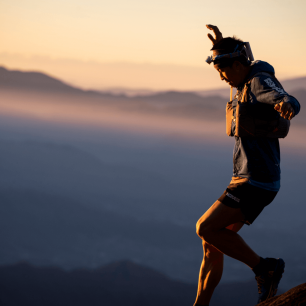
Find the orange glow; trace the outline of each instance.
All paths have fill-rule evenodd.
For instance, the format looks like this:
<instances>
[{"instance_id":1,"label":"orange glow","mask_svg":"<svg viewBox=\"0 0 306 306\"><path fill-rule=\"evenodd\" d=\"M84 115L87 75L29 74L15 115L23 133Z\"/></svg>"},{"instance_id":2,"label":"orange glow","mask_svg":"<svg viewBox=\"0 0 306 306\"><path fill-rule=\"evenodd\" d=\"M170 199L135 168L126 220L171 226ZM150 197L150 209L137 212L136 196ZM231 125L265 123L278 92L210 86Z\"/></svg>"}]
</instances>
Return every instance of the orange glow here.
<instances>
[{"instance_id":1,"label":"orange glow","mask_svg":"<svg viewBox=\"0 0 306 306\"><path fill-rule=\"evenodd\" d=\"M53 75L78 86L89 88L125 87L134 88L191 90L216 88L222 85L210 67L204 61L210 53L211 43L207 37L208 30L205 25L209 23L218 25L224 37L235 35L251 43L255 59L264 60L270 63L275 67L278 78L290 78L305 75L306 65L303 52L296 52L292 50L305 50L306 42L304 38L306 1L302 0L286 1L271 1L257 0L256 5L251 1L235 0L231 1L219 0L217 10L212 3L205 1L162 0L150 1L131 0L103 1L92 0L86 1L59 0L47 1L32 0L28 1L13 1L3 0L1 4L0 17L2 29L1 33L0 64L12 69L38 70Z\"/></svg>"},{"instance_id":2,"label":"orange glow","mask_svg":"<svg viewBox=\"0 0 306 306\"><path fill-rule=\"evenodd\" d=\"M194 138L194 139L222 137L227 140L224 131L225 127L224 122L216 122L212 121L208 122L198 120L179 118L163 115L159 115L129 111L125 111L110 107L100 105L97 99L90 99L77 96L51 95L23 92L16 93L8 92L1 92L2 98L0 102L1 111L2 115L31 119L37 119L46 122L84 126L101 127L105 126L117 130L128 130L137 133L148 133L170 135L174 137Z\"/></svg>"}]
</instances>

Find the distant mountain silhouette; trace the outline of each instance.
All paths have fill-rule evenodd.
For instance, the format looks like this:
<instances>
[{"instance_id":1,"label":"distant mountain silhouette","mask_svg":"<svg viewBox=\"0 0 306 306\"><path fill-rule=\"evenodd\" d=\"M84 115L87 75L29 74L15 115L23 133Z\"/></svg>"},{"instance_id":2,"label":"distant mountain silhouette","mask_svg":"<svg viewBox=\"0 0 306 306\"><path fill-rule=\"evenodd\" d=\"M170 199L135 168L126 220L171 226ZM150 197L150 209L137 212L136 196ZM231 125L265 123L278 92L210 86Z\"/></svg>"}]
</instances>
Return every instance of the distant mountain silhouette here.
<instances>
[{"instance_id":1,"label":"distant mountain silhouette","mask_svg":"<svg viewBox=\"0 0 306 306\"><path fill-rule=\"evenodd\" d=\"M81 93L82 90L67 84L57 79L40 72L26 72L15 70L9 70L3 67L0 67L0 89L20 89L24 90L47 91L54 91L74 93Z\"/></svg>"},{"instance_id":2,"label":"distant mountain silhouette","mask_svg":"<svg viewBox=\"0 0 306 306\"><path fill-rule=\"evenodd\" d=\"M9 70L3 67L0 67L0 89L30 90L39 91L67 92L74 93L94 93L96 94L113 96L117 98L127 98L129 97L121 93L118 94L110 92L94 91L86 91L68 84L62 81L41 72L34 72L13 70ZM145 99L148 101L158 101L177 102L177 99L185 101L190 100L193 102L203 101L203 98L196 93L190 92L168 91L170 92L161 92L141 95L135 96L141 99Z\"/></svg>"},{"instance_id":3,"label":"distant mountain silhouette","mask_svg":"<svg viewBox=\"0 0 306 306\"><path fill-rule=\"evenodd\" d=\"M82 96L86 97L85 104L96 103L103 105L112 106L123 110L161 114L176 116L205 118L206 117L223 118L225 99L217 96L213 97L202 97L196 93L192 92L184 92L174 91L155 93L150 95L146 94L141 96L130 97L123 94L116 94L109 92L86 91L69 85L61 81L39 72L30 72L12 71L0 66L0 90L4 90L13 94L20 92L25 95L28 92L42 94L64 94ZM44 99L40 96L38 99L43 103Z\"/></svg>"},{"instance_id":4,"label":"distant mountain silhouette","mask_svg":"<svg viewBox=\"0 0 306 306\"><path fill-rule=\"evenodd\" d=\"M157 93L150 95L135 97L136 98L144 100L149 103L149 102L156 103L166 103L169 105L173 104L174 105L181 105L186 103L187 100L190 103L194 103L198 104L203 103L204 99L200 96L197 94L193 92L188 92L170 91L166 91L168 92L163 92ZM210 104L209 106L210 108L214 105Z\"/></svg>"},{"instance_id":5,"label":"distant mountain silhouette","mask_svg":"<svg viewBox=\"0 0 306 306\"><path fill-rule=\"evenodd\" d=\"M56 305L93 306L97 305L110 306L117 306L121 305L132 306L143 305L152 306L158 305L162 306L171 305L185 305L192 302L195 286L185 284L175 281L169 279L163 275L151 269L137 265L129 261L123 261L114 263L104 267L94 270L79 269L68 272L55 267L43 268L35 267L25 263L0 268L1 301L3 305L12 306L19 305L28 306L47 306Z\"/></svg>"},{"instance_id":6,"label":"distant mountain silhouette","mask_svg":"<svg viewBox=\"0 0 306 306\"><path fill-rule=\"evenodd\" d=\"M192 305L194 301L196 292L196 284L188 284L173 280L154 270L134 263L130 261L122 261L112 263L94 270L82 269L67 271L54 267L36 267L25 263L21 263L9 266L0 266L1 305L12 306L51 306L55 305L92 306L98 305L109 306L167 306L172 305L179 306ZM210 304L214 306L252 305L256 299L256 284L255 283L227 284L220 285L216 294L216 299ZM239 288L239 295L235 294L234 287Z\"/></svg>"},{"instance_id":7,"label":"distant mountain silhouette","mask_svg":"<svg viewBox=\"0 0 306 306\"><path fill-rule=\"evenodd\" d=\"M58 93L78 94L103 95L103 94L96 91L86 91L68 84L60 80L50 76L44 73L39 72L25 71L13 70L9 70L3 67L0 67L0 90L28 91Z\"/></svg>"},{"instance_id":8,"label":"distant mountain silhouette","mask_svg":"<svg viewBox=\"0 0 306 306\"><path fill-rule=\"evenodd\" d=\"M54 94L72 94L80 96L84 96L87 98L86 103L97 103L88 99L95 98L101 104L118 107L122 110L139 111L176 116L200 119L209 119L219 120L224 119L224 110L229 94L229 89L225 89L193 92L167 91L140 95L131 97L121 93L117 94L112 92L92 91L87 91L67 84L57 79L40 72L25 72L14 70L9 70L0 66L0 89L13 92L24 91ZM306 77L296 78L297 79L286 80L282 82L285 88L291 95L296 96L302 105L306 105ZM297 122L304 123L305 119L299 116Z\"/></svg>"},{"instance_id":9,"label":"distant mountain silhouette","mask_svg":"<svg viewBox=\"0 0 306 306\"><path fill-rule=\"evenodd\" d=\"M79 93L99 93L103 94L107 93L111 95L125 97L124 89L117 90L103 91L94 90L86 91L68 84L62 81L41 72L28 71L10 70L0 66L0 89L7 88L39 90L65 91ZM306 77L292 78L294 79L282 80L281 82L285 89L285 90L290 91L300 89L306 90ZM222 88L218 89L201 91L194 92L194 94L201 97L204 96L222 96L223 98L229 96L229 88ZM158 93L157 94L148 92L143 95L139 94L138 96L154 96L157 98L167 98L170 94L170 99L173 98L173 94L175 91ZM192 92L176 92L179 93L186 94ZM129 92L128 88L126 92Z\"/></svg>"},{"instance_id":10,"label":"distant mountain silhouette","mask_svg":"<svg viewBox=\"0 0 306 306\"><path fill-rule=\"evenodd\" d=\"M291 91L295 91L298 89L302 89L306 90L306 76L304 77L293 78L291 79L281 80L281 83L285 90L290 92Z\"/></svg>"}]
</instances>

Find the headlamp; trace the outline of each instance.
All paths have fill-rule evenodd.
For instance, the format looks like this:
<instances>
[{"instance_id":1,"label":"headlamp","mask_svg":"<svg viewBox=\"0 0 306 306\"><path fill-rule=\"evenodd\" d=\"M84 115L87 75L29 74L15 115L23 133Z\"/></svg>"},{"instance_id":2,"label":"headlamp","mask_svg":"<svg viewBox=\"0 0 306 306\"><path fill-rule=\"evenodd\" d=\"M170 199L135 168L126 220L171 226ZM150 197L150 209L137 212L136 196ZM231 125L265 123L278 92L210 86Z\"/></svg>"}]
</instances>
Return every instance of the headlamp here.
<instances>
[{"instance_id":1,"label":"headlamp","mask_svg":"<svg viewBox=\"0 0 306 306\"><path fill-rule=\"evenodd\" d=\"M237 45L237 46L234 51L234 52L226 54L208 56L206 60L207 63L210 64L213 62L214 62L223 58L232 58L242 56L246 57L247 60L254 61L253 53L252 52L249 42L244 42L242 43ZM237 49L241 47L242 45L242 50L238 51L236 51Z\"/></svg>"},{"instance_id":2,"label":"headlamp","mask_svg":"<svg viewBox=\"0 0 306 306\"><path fill-rule=\"evenodd\" d=\"M209 65L214 61L214 57L212 56L208 56L206 60L206 61Z\"/></svg>"}]
</instances>

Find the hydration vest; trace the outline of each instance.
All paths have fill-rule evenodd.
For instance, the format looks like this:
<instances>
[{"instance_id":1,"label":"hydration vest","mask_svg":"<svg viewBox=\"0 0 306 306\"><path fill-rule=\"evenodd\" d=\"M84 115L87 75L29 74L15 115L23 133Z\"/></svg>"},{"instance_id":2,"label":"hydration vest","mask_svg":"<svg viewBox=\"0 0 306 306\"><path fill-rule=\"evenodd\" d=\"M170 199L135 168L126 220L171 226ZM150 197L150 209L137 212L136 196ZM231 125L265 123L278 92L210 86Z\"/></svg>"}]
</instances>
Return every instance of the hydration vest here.
<instances>
[{"instance_id":1,"label":"hydration vest","mask_svg":"<svg viewBox=\"0 0 306 306\"><path fill-rule=\"evenodd\" d=\"M259 72L252 77L245 85L243 89L238 98L235 115L234 117L234 110L232 96L232 87L231 90L230 99L226 106L226 132L228 136L245 137L262 137L281 138L285 138L288 134L290 125L290 121L278 115L277 118L272 120L265 120L261 118L252 112L252 106L248 101L248 94L250 87L251 83L255 76L260 75L267 75L271 78L271 75L267 73L263 72ZM232 127L234 121L235 123L235 133L232 132Z\"/></svg>"}]
</instances>

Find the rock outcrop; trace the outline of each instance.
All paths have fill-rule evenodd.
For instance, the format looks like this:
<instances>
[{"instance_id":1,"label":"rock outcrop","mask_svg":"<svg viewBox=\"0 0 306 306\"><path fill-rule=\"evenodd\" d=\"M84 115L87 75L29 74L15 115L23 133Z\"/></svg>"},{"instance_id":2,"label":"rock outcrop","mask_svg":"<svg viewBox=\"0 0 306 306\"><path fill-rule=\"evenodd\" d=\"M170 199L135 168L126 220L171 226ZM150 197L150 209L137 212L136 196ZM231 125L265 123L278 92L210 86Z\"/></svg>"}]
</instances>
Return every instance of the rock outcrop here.
<instances>
[{"instance_id":1,"label":"rock outcrop","mask_svg":"<svg viewBox=\"0 0 306 306\"><path fill-rule=\"evenodd\" d=\"M273 297L257 305L258 306L306 306L306 283L300 284L302 285L297 286L278 296Z\"/></svg>"}]
</instances>

